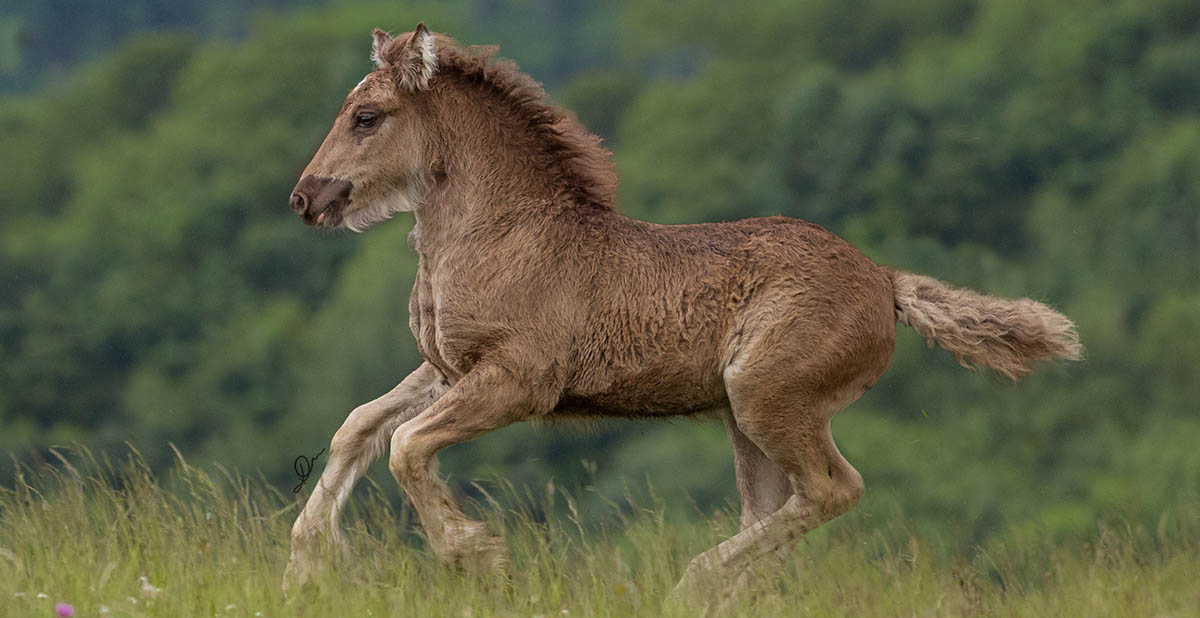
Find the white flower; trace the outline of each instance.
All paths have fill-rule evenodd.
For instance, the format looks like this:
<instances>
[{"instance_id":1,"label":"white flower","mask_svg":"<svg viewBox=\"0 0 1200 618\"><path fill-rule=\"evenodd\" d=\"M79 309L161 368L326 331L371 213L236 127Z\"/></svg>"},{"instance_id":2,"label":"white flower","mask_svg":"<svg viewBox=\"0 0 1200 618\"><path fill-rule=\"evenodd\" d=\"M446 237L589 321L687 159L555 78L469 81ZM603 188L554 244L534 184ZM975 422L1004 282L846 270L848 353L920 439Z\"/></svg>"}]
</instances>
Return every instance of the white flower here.
<instances>
[{"instance_id":1,"label":"white flower","mask_svg":"<svg viewBox=\"0 0 1200 618\"><path fill-rule=\"evenodd\" d=\"M101 614L108 614L110 613L110 609L105 605L100 605L97 611Z\"/></svg>"},{"instance_id":2,"label":"white flower","mask_svg":"<svg viewBox=\"0 0 1200 618\"><path fill-rule=\"evenodd\" d=\"M150 583L147 576L143 575L138 578L141 583L141 588L142 596L146 598L155 598L158 594L162 592L161 588L155 586Z\"/></svg>"},{"instance_id":3,"label":"white flower","mask_svg":"<svg viewBox=\"0 0 1200 618\"><path fill-rule=\"evenodd\" d=\"M38 599L47 599L48 595L43 592L41 592L36 595L37 600Z\"/></svg>"}]
</instances>

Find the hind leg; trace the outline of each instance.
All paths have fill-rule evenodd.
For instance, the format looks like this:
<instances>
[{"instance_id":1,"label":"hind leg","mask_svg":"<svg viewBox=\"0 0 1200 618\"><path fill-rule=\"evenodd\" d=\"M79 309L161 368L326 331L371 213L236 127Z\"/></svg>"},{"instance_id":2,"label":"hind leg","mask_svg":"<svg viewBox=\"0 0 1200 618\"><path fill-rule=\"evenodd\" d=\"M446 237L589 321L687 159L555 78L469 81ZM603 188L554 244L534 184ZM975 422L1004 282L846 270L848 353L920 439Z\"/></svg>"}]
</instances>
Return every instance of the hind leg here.
<instances>
[{"instance_id":1,"label":"hind leg","mask_svg":"<svg viewBox=\"0 0 1200 618\"><path fill-rule=\"evenodd\" d=\"M727 413L724 420L732 448L737 487L741 504L740 528L744 530L769 516L781 508L792 494L791 483L786 473L766 456L759 447L737 428L736 422L731 413ZM782 566L789 556L790 547L782 547L775 551L773 558L765 558L752 568L748 568L739 575L733 587L739 590L753 588L754 581L768 577Z\"/></svg>"},{"instance_id":2,"label":"hind leg","mask_svg":"<svg viewBox=\"0 0 1200 618\"><path fill-rule=\"evenodd\" d=\"M731 596L744 581L743 575L751 565L763 558L788 551L803 534L849 510L859 501L863 492L862 476L843 458L833 441L829 426L829 419L853 398L832 396L816 397L821 391L807 388L774 389L780 384L776 379L773 384L763 384L750 388L730 388L733 417L737 429L786 475L790 489L788 498L775 512L750 524L735 536L693 559L672 594L673 599L684 601L704 598L706 591L719 592L723 600ZM855 388L854 398L862 389ZM810 397L796 397L803 392Z\"/></svg>"},{"instance_id":3,"label":"hind leg","mask_svg":"<svg viewBox=\"0 0 1200 618\"><path fill-rule=\"evenodd\" d=\"M768 458L757 445L738 429L734 416L730 413L725 416L724 421L733 451L733 455L737 487L742 508L740 520L742 530L774 513L783 505L792 494L790 481L782 469Z\"/></svg>"}]
</instances>

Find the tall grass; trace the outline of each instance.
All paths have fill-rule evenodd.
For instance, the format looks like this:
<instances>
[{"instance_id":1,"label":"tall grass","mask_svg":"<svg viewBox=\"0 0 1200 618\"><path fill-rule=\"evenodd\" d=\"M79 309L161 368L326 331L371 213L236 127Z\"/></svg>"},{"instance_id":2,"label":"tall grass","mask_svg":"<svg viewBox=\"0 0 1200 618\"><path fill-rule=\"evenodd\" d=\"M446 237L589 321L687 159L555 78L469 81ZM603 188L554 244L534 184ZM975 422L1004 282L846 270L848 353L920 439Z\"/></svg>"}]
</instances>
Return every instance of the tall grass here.
<instances>
[{"instance_id":1,"label":"tall grass","mask_svg":"<svg viewBox=\"0 0 1200 618\"><path fill-rule=\"evenodd\" d=\"M508 579L459 572L439 565L421 547L410 513L397 512L377 487L361 491L346 522L353 550L350 557L328 556L331 567L319 583L285 599L279 589L288 554L289 527L300 506L296 499L259 481L221 472L211 475L181 462L166 478L155 479L135 453L117 463L82 451L36 471L21 467L10 488L0 488L0 616L52 616L56 602L73 604L76 616L629 616L689 615L661 604L691 556L736 532L736 516L732 512L705 522L677 522L664 516L663 504L614 503L604 525L589 525L574 515L572 496L549 485L544 490L519 492L500 483L501 500L484 491L479 511L491 514L491 524L507 533L514 564ZM804 539L787 564L763 566L781 577L760 577L727 613L751 616L1200 616L1200 523L1194 510L1168 514L1153 532L1134 525L1100 525L1091 538L1057 542L1036 533L964 552L945 550L942 540L907 533L901 519L851 515Z\"/></svg>"}]
</instances>

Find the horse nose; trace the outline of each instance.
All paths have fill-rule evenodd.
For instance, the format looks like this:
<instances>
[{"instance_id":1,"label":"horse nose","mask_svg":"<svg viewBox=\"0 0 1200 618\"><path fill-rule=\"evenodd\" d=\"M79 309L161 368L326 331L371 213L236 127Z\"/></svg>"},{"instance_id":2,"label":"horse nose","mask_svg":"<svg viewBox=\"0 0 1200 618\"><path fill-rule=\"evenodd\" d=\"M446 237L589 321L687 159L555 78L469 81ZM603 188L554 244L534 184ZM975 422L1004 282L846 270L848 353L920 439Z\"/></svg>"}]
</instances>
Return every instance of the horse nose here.
<instances>
[{"instance_id":1,"label":"horse nose","mask_svg":"<svg viewBox=\"0 0 1200 618\"><path fill-rule=\"evenodd\" d=\"M339 216L350 200L350 196L353 186L350 181L328 177L315 176L310 174L303 177L295 187L289 200L290 207L308 224L319 223L323 218Z\"/></svg>"},{"instance_id":2,"label":"horse nose","mask_svg":"<svg viewBox=\"0 0 1200 618\"><path fill-rule=\"evenodd\" d=\"M306 209L308 204L308 200L301 192L293 192L290 199L289 204L292 210L298 214L302 214Z\"/></svg>"},{"instance_id":3,"label":"horse nose","mask_svg":"<svg viewBox=\"0 0 1200 618\"><path fill-rule=\"evenodd\" d=\"M321 193L330 179L307 174L302 177L293 189L289 202L291 209L303 217L310 214L314 215L323 208Z\"/></svg>"},{"instance_id":4,"label":"horse nose","mask_svg":"<svg viewBox=\"0 0 1200 618\"><path fill-rule=\"evenodd\" d=\"M323 179L307 174L302 177L293 189L289 201L289 205L293 211L302 216L306 215L312 210L320 206L319 204L314 204L316 197L323 185Z\"/></svg>"}]
</instances>

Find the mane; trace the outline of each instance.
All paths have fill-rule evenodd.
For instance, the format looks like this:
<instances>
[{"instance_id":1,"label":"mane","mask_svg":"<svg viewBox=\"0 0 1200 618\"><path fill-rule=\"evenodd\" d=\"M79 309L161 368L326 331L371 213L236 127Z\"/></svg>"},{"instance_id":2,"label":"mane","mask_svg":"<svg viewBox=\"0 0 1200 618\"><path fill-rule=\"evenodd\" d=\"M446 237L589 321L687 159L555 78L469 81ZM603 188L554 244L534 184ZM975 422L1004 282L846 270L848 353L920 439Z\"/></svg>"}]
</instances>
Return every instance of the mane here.
<instances>
[{"instance_id":1,"label":"mane","mask_svg":"<svg viewBox=\"0 0 1200 618\"><path fill-rule=\"evenodd\" d=\"M521 72L515 62L494 57L499 46L473 46L464 48L451 38L438 34L436 39L438 62L437 74L447 77L453 76L479 86L506 103L524 121L529 132L561 168L548 171L559 180L559 187L579 204L613 210L618 182L609 150L603 146L601 138L589 132L571 111L552 105L540 82ZM397 36L391 48L400 49L409 36Z\"/></svg>"}]
</instances>

